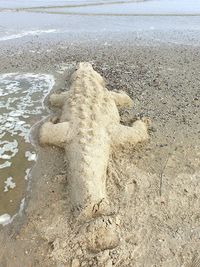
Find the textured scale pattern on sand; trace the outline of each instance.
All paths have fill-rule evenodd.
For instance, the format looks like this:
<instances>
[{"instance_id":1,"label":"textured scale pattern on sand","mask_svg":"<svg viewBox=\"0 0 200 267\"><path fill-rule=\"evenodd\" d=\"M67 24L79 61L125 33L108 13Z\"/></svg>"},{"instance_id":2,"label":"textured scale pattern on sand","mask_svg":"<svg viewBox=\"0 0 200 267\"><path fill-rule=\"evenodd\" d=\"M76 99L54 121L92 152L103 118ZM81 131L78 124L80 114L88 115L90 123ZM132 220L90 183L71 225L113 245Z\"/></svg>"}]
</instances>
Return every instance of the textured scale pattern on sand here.
<instances>
[{"instance_id":1,"label":"textured scale pattern on sand","mask_svg":"<svg viewBox=\"0 0 200 267\"><path fill-rule=\"evenodd\" d=\"M120 125L120 118L118 108L125 107L132 107L132 101L129 96L122 92L111 92L106 89L104 80L93 68L90 63L79 63L76 70L71 77L71 81L70 90L59 94L52 94L50 97L50 104L61 109L61 115L59 119L59 123L55 124L49 121L44 123L40 131L40 143L43 145L53 145L65 148L67 167L67 175L73 210L81 210L82 218L90 218L110 213L110 206L106 190L106 172L110 154L118 145L122 145L126 143L134 144L148 139L147 126L145 120L136 120L131 127Z\"/></svg>"}]
</instances>

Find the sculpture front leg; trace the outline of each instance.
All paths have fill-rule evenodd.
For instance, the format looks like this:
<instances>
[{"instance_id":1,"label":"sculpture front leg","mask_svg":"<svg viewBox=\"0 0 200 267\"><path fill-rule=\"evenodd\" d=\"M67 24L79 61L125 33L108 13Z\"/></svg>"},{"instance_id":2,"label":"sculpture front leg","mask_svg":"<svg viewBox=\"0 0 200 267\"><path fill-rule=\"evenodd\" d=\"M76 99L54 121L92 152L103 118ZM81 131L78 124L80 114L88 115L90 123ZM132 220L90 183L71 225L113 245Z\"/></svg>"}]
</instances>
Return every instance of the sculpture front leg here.
<instances>
[{"instance_id":1,"label":"sculpture front leg","mask_svg":"<svg viewBox=\"0 0 200 267\"><path fill-rule=\"evenodd\" d=\"M40 144L43 145L54 145L60 147L64 147L65 144L69 138L69 122L64 122L56 124L54 124L51 122L47 122L43 124L40 130Z\"/></svg>"}]
</instances>

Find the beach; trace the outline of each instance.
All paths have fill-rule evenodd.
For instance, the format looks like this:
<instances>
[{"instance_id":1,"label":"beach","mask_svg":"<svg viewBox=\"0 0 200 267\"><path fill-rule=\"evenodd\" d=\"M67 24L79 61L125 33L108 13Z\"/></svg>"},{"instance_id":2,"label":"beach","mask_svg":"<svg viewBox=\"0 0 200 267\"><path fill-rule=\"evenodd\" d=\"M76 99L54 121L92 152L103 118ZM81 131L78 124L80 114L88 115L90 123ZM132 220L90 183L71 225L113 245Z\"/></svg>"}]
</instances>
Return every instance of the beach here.
<instances>
[{"instance_id":1,"label":"beach","mask_svg":"<svg viewBox=\"0 0 200 267\"><path fill-rule=\"evenodd\" d=\"M24 113L13 116L12 109L3 113L7 123L12 123L14 117L17 122L15 126L4 124L6 131L11 136L5 140L12 142L13 164L19 160L23 166L19 168L19 175L14 169L12 174L8 166L5 178L14 177L7 181L10 196L0 195L4 205L0 206L2 214L10 214L9 218L5 216L0 231L0 266L11 267L23 266L106 266L148 266L198 266L200 259L198 252L199 244L199 223L200 159L199 148L200 144L199 117L200 94L199 87L199 54L198 17L147 17L123 17L119 19L115 17L98 17L70 15L65 19L63 15L54 15L57 23L51 24L50 14L30 13L34 17L43 20L46 27L21 29L28 13L22 13L17 31L1 36L0 67L1 90L5 85L4 94L9 88L10 96L4 95L5 99L12 98L14 92L18 101L16 107ZM107 190L115 212L111 220L116 221L120 230L120 244L114 248L96 252L88 251L84 243L82 226L74 219L71 212L63 150L55 147L40 147L38 140L40 126L47 117L56 115L58 111L50 108L48 100L51 93L66 90L67 83L74 68L78 62L90 62L106 81L107 90L123 90L133 99L134 105L133 109L127 108L120 111L121 123L129 126L135 117L149 117L151 122L149 129L150 139L143 144L122 147L110 156L107 174ZM4 191L6 182L0 181ZM13 13L17 20L20 13ZM7 204L12 195L13 203ZM4 161L10 161L4 156Z\"/></svg>"}]
</instances>

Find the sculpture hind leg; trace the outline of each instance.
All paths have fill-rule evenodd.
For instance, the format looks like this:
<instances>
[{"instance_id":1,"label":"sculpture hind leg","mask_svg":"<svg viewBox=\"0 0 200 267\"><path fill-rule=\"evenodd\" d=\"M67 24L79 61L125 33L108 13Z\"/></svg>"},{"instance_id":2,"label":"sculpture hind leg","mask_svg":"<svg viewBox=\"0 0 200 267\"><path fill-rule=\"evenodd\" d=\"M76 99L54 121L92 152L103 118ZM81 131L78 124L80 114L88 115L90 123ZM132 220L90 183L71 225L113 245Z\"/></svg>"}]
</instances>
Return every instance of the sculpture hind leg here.
<instances>
[{"instance_id":1,"label":"sculpture hind leg","mask_svg":"<svg viewBox=\"0 0 200 267\"><path fill-rule=\"evenodd\" d=\"M64 147L64 146L66 142L69 138L69 131L70 127L69 126L69 122L64 122L56 124L54 124L51 122L47 122L43 124L40 130L40 144L43 145L54 145L60 147Z\"/></svg>"},{"instance_id":2,"label":"sculpture hind leg","mask_svg":"<svg viewBox=\"0 0 200 267\"><path fill-rule=\"evenodd\" d=\"M111 137L112 139L112 144L115 145L121 145L129 143L132 144L136 144L143 141L148 140L149 137L147 129L147 122L146 122L142 120L136 120L132 125L132 127L130 127L122 125L117 126L113 128Z\"/></svg>"}]
</instances>

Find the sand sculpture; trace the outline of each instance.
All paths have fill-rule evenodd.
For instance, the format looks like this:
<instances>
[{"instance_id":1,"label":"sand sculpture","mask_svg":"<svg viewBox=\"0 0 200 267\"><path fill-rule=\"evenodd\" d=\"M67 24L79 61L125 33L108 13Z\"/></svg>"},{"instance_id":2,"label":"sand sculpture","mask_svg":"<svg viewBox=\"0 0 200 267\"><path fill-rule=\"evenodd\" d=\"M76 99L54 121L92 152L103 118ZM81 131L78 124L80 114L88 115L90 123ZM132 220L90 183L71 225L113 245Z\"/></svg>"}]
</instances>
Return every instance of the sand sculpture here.
<instances>
[{"instance_id":1,"label":"sand sculpture","mask_svg":"<svg viewBox=\"0 0 200 267\"><path fill-rule=\"evenodd\" d=\"M118 108L125 107L129 107L133 105L131 98L123 92L114 92L106 90L104 79L93 68L90 63L79 63L75 72L71 75L70 90L59 94L52 94L50 97L50 104L61 109L61 115L58 123L49 122L45 122L41 128L40 133L40 141L42 145L52 145L64 148L66 157L67 167L67 175L68 179L72 205L73 209L78 211L83 219L90 219L97 216L109 214L110 210L109 200L106 191L106 172L110 153L119 145L123 145L126 143L134 144L148 139L147 125L145 121L141 120L134 121L131 128L120 124L120 118Z\"/></svg>"}]
</instances>

